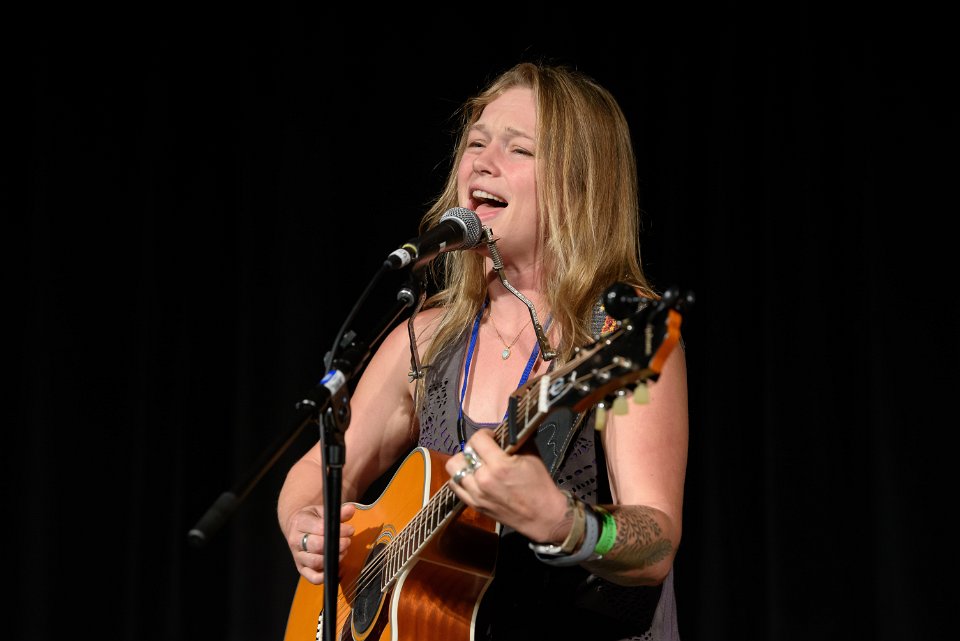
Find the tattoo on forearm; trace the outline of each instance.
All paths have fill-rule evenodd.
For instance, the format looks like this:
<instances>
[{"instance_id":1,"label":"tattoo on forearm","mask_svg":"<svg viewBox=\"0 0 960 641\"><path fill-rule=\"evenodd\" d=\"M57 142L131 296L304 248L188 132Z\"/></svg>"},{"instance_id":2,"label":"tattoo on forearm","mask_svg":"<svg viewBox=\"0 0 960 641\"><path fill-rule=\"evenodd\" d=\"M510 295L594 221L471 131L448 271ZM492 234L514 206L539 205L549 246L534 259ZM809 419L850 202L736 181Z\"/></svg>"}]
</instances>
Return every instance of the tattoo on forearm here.
<instances>
[{"instance_id":1,"label":"tattoo on forearm","mask_svg":"<svg viewBox=\"0 0 960 641\"><path fill-rule=\"evenodd\" d=\"M610 512L615 512L617 525L617 538L613 549L603 559L624 568L644 568L668 557L672 550L672 543L663 537L663 533L652 509L645 507L616 508L612 507Z\"/></svg>"}]
</instances>

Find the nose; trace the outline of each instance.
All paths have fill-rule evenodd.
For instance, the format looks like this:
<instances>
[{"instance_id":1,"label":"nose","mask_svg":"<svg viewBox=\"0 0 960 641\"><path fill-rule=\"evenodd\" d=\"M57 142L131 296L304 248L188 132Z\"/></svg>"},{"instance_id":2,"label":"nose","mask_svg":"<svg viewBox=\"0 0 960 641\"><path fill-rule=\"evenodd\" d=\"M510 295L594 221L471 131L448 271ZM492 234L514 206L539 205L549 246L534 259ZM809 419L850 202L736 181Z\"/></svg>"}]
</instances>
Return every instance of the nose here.
<instances>
[{"instance_id":1,"label":"nose","mask_svg":"<svg viewBox=\"0 0 960 641\"><path fill-rule=\"evenodd\" d=\"M495 146L491 144L483 148L481 152L474 156L473 165L474 171L479 174L496 175L499 170L499 161L498 152Z\"/></svg>"}]
</instances>

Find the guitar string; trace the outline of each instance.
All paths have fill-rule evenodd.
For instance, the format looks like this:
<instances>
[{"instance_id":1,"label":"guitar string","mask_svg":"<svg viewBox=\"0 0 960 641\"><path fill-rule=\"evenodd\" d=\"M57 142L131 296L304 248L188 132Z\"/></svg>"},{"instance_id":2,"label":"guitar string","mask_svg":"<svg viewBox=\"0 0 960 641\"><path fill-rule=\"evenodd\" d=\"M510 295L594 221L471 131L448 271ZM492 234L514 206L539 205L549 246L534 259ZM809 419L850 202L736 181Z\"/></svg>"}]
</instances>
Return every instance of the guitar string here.
<instances>
[{"instance_id":1,"label":"guitar string","mask_svg":"<svg viewBox=\"0 0 960 641\"><path fill-rule=\"evenodd\" d=\"M390 574L396 574L405 566L416 551L426 540L417 542L412 530L419 531L426 517L444 513L442 521L449 517L456 505L447 506L444 510L442 504L458 501L458 496L445 484L428 501L422 510L405 526L400 530L394 540L386 545L377 555L375 559L363 568L352 586L342 587L345 597L352 603L357 595L379 577L382 569L389 563L396 560L396 549L404 550L408 543L416 544L408 555L408 559L398 564L396 569ZM518 403L518 414L525 417L529 401L535 396L533 390L528 390ZM494 435L503 448L508 423L504 420L494 430Z\"/></svg>"},{"instance_id":2,"label":"guitar string","mask_svg":"<svg viewBox=\"0 0 960 641\"><path fill-rule=\"evenodd\" d=\"M436 501L430 500L424 508L406 527L402 528L393 542L384 547L384 555L381 560L386 564L397 560L397 555L392 552L398 548L402 551L408 551L406 546L413 544L412 548L406 555L410 558L425 542L429 536L418 542L416 535L409 535L411 531L419 532L424 525L421 515L442 514L442 521L450 517L457 500L455 493L447 488L447 492L442 496L438 496ZM466 359L465 374L458 419L458 434L462 451L465 446L462 428L462 415L463 399L470 370L470 365L482 315L489 301L485 300L475 319L474 325ZM539 342L534 347L517 387L522 389L526 382L539 353ZM495 432L503 444L503 433L509 414L509 408ZM518 410L522 407L525 414L528 400L530 396L530 388L518 403ZM404 560L392 574L405 567L408 561ZM437 509L439 503L445 503L452 500L454 505L447 505ZM552 313L547 320L547 328L552 322ZM435 528L428 528L431 533ZM429 507L433 511L425 511ZM412 537L413 541L407 541Z\"/></svg>"},{"instance_id":3,"label":"guitar string","mask_svg":"<svg viewBox=\"0 0 960 641\"><path fill-rule=\"evenodd\" d=\"M416 517L399 531L395 539L379 552L376 559L362 570L354 586L349 586L351 594L351 600L379 576L381 568L386 564L392 561L396 561L396 549L405 550L406 545L411 543L416 544L409 556L422 545L424 541L417 542L413 531L418 531L430 517L450 511L449 508L443 510L443 504L458 500L457 495L445 484L428 502ZM494 430L495 436L502 444L507 425L504 421ZM528 392L518 404L518 408L525 412L528 404L527 399L533 395ZM390 574L394 574L405 566L407 562L397 564L397 570ZM448 515L444 515L442 520L446 519Z\"/></svg>"}]
</instances>

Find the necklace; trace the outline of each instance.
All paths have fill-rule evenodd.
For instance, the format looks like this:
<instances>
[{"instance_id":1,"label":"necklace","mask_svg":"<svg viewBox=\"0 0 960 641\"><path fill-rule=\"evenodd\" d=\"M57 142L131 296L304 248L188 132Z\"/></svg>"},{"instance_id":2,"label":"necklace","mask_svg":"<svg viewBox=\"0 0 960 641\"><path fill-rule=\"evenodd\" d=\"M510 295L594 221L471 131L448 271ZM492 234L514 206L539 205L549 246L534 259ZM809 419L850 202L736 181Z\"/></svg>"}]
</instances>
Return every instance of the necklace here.
<instances>
[{"instance_id":1,"label":"necklace","mask_svg":"<svg viewBox=\"0 0 960 641\"><path fill-rule=\"evenodd\" d=\"M476 315L467 351L461 391L457 423L457 430L460 441L460 448L463 452L467 439L465 429L465 424L463 412L463 404L468 381L471 370L471 364L483 313L487 303L485 300L484 305ZM523 372L518 388L526 382L539 355L540 351L539 342L536 342ZM503 421L507 420L510 411L509 406L504 415ZM552 319L552 315L547 318L546 327L550 326Z\"/></svg>"},{"instance_id":2,"label":"necklace","mask_svg":"<svg viewBox=\"0 0 960 641\"><path fill-rule=\"evenodd\" d=\"M497 335L504 347L501 353L502 360L508 359L511 353L511 348L517 341L525 330L527 326L525 323L517 335L508 345L504 340L497 327L493 319L492 312L488 316Z\"/></svg>"}]
</instances>

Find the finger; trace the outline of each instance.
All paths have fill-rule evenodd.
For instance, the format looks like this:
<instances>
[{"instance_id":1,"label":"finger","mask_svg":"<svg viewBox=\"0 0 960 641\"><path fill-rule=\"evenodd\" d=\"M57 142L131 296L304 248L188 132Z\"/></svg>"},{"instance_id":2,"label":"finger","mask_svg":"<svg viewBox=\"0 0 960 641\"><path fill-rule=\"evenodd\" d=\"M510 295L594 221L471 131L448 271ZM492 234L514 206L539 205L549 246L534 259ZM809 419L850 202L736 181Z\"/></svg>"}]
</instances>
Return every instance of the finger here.
<instances>
[{"instance_id":1,"label":"finger","mask_svg":"<svg viewBox=\"0 0 960 641\"><path fill-rule=\"evenodd\" d=\"M325 553L324 546L324 537L313 533L304 533L301 538L297 548L297 552L315 555L321 555ZM344 535L339 538L338 551L341 559L348 549L352 540L350 536ZM350 527L352 526L344 526L345 528ZM350 535L354 534L351 530Z\"/></svg>"},{"instance_id":2,"label":"finger","mask_svg":"<svg viewBox=\"0 0 960 641\"><path fill-rule=\"evenodd\" d=\"M353 517L356 512L356 506L352 503L345 503L341 506L340 515L340 519L342 523L346 521Z\"/></svg>"},{"instance_id":3,"label":"finger","mask_svg":"<svg viewBox=\"0 0 960 641\"><path fill-rule=\"evenodd\" d=\"M473 474L475 468L468 465L465 465L455 472L451 477L450 482L456 487L462 489L463 482L468 477Z\"/></svg>"},{"instance_id":4,"label":"finger","mask_svg":"<svg viewBox=\"0 0 960 641\"><path fill-rule=\"evenodd\" d=\"M317 570L305 565L299 568L300 574L308 581L313 584L318 585L322 584L324 581L324 572L321 570Z\"/></svg>"},{"instance_id":5,"label":"finger","mask_svg":"<svg viewBox=\"0 0 960 641\"><path fill-rule=\"evenodd\" d=\"M485 462L489 463L498 460L498 457L506 456L505 454L492 435L491 430L478 430L470 439L467 445L474 452L474 456Z\"/></svg>"},{"instance_id":6,"label":"finger","mask_svg":"<svg viewBox=\"0 0 960 641\"><path fill-rule=\"evenodd\" d=\"M460 452L450 457L446 462L444 467L448 475L452 478L458 471L467 466L466 460Z\"/></svg>"},{"instance_id":7,"label":"finger","mask_svg":"<svg viewBox=\"0 0 960 641\"><path fill-rule=\"evenodd\" d=\"M295 524L298 533L298 537L307 532L318 534L325 532L324 510L323 506L312 506L301 511L304 514L309 515L309 518L303 519L299 519ZM355 528L347 523L356 514L357 508L355 504L351 503L345 503L341 506L339 515L340 521L340 534L344 536L352 536L355 532Z\"/></svg>"}]
</instances>

